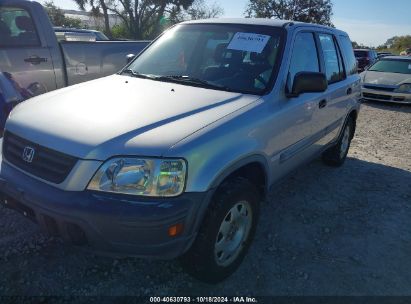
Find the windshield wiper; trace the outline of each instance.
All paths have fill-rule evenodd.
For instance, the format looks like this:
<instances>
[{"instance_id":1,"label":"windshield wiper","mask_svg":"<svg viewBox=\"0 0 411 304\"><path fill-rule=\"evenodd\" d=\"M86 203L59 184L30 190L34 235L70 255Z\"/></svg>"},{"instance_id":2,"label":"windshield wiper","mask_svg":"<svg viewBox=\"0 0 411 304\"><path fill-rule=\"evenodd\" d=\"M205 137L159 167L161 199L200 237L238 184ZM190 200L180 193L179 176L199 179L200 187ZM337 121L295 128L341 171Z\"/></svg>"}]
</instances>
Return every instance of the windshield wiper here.
<instances>
[{"instance_id":1,"label":"windshield wiper","mask_svg":"<svg viewBox=\"0 0 411 304\"><path fill-rule=\"evenodd\" d=\"M227 91L234 92L234 90L230 88L223 85L216 84L205 80L184 75L168 75L160 76L148 74L141 74L131 69L126 69L120 74L128 74L133 77L148 79L159 81L178 83L184 83L193 85L205 88L215 89Z\"/></svg>"},{"instance_id":2,"label":"windshield wiper","mask_svg":"<svg viewBox=\"0 0 411 304\"><path fill-rule=\"evenodd\" d=\"M153 79L153 77L149 75L143 74L141 74L131 69L126 69L122 71L121 74L127 74L133 77L135 77L147 79Z\"/></svg>"},{"instance_id":3,"label":"windshield wiper","mask_svg":"<svg viewBox=\"0 0 411 304\"><path fill-rule=\"evenodd\" d=\"M233 91L231 88L204 80L184 75L166 75L164 76L153 76L153 79L161 81L168 81L178 83L185 83L195 85L206 88L223 90L228 91Z\"/></svg>"}]
</instances>

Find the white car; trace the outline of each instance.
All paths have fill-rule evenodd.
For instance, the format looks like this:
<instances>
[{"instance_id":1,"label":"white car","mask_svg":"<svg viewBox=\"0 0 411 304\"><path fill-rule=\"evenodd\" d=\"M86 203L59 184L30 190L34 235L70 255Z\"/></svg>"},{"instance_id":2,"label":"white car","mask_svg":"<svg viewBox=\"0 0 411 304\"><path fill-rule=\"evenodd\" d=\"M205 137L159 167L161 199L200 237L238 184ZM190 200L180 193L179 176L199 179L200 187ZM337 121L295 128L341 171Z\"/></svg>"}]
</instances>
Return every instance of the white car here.
<instances>
[{"instance_id":1,"label":"white car","mask_svg":"<svg viewBox=\"0 0 411 304\"><path fill-rule=\"evenodd\" d=\"M387 56L378 61L361 74L363 84L362 87L362 98L366 100L390 102L405 104L411 104L411 57L397 56Z\"/></svg>"}]
</instances>

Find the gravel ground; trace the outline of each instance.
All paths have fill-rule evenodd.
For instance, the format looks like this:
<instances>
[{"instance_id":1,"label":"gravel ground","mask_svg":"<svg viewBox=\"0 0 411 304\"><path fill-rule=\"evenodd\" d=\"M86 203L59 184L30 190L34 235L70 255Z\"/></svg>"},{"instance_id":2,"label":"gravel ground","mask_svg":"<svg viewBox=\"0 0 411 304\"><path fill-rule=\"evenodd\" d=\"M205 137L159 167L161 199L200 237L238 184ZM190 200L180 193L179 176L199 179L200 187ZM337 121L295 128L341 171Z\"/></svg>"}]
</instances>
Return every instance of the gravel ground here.
<instances>
[{"instance_id":1,"label":"gravel ground","mask_svg":"<svg viewBox=\"0 0 411 304\"><path fill-rule=\"evenodd\" d=\"M259 296L270 295L411 295L411 107L370 103L363 105L358 122L357 133L353 141L349 156L344 166L336 169L327 167L316 161L302 168L272 191L272 198L263 207L261 219L255 240L246 258L238 271L222 284L214 286L203 284L187 276L176 261L155 261L131 258L118 260L95 256L42 234L37 226L14 211L0 207L0 295L148 295L152 296L189 295Z\"/></svg>"}]
</instances>

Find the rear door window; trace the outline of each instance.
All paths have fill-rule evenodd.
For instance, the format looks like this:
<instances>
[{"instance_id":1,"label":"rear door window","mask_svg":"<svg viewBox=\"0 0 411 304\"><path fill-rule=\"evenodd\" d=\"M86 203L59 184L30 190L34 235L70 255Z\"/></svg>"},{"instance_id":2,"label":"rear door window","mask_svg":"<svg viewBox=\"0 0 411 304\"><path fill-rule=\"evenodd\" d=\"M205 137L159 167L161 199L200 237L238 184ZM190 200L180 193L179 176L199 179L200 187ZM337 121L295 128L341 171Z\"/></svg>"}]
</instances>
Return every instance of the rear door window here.
<instances>
[{"instance_id":1,"label":"rear door window","mask_svg":"<svg viewBox=\"0 0 411 304\"><path fill-rule=\"evenodd\" d=\"M341 57L339 51L332 35L326 34L318 34L323 54L327 79L329 84L334 83L340 81L344 79L344 69L342 63Z\"/></svg>"},{"instance_id":2,"label":"rear door window","mask_svg":"<svg viewBox=\"0 0 411 304\"><path fill-rule=\"evenodd\" d=\"M40 46L40 43L34 23L29 13L24 9L16 7L0 7L0 47L13 47L20 46L18 47L26 46L31 47L36 46Z\"/></svg>"}]
</instances>

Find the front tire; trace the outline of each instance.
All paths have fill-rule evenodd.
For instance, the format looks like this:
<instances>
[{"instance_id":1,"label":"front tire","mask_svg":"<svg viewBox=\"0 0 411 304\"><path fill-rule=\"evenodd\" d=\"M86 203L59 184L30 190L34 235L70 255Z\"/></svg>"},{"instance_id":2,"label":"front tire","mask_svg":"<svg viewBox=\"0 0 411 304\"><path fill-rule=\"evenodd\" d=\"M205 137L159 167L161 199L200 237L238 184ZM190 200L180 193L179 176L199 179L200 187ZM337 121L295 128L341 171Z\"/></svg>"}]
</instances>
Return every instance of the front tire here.
<instances>
[{"instance_id":1,"label":"front tire","mask_svg":"<svg viewBox=\"0 0 411 304\"><path fill-rule=\"evenodd\" d=\"M355 127L354 121L350 116L346 123L338 141L336 145L330 148L323 153L322 158L324 163L330 166L339 167L344 163L348 153L353 136L354 132L354 125Z\"/></svg>"},{"instance_id":2,"label":"front tire","mask_svg":"<svg viewBox=\"0 0 411 304\"><path fill-rule=\"evenodd\" d=\"M201 281L208 283L217 283L223 280L232 274L240 265L252 241L255 231L259 215L259 207L260 195L256 186L244 178L236 177L223 183L216 192L194 243L187 253L182 256L181 261L183 268L192 276Z\"/></svg>"}]
</instances>

